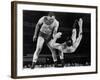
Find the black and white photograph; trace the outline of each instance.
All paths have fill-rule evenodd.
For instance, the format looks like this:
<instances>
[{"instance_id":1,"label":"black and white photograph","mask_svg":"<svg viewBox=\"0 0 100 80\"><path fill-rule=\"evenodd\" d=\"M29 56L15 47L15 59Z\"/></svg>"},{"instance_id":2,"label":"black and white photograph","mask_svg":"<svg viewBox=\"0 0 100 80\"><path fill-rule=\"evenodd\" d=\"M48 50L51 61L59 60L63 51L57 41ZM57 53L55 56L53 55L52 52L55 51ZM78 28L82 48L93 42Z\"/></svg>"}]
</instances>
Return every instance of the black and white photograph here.
<instances>
[{"instance_id":1,"label":"black and white photograph","mask_svg":"<svg viewBox=\"0 0 100 80\"><path fill-rule=\"evenodd\" d=\"M44 76L65 75L79 74L92 73L96 73L97 71L96 57L97 55L96 47L97 47L96 43L97 35L96 31L97 27L96 20L97 17L96 12L97 10L95 6L83 6L67 5L53 4L39 3L15 2L16 4L14 9L13 7L13 11L17 12L12 14L15 15L13 23L14 27L14 28L11 29L16 31L14 32L16 37L13 36L15 35L11 36L14 37L13 40L16 39L12 44L14 44L15 41L17 45L13 45L13 47L16 46L16 52L12 54L13 56L12 60L13 59L17 59L13 61L12 62L12 66L14 66L13 71L14 69L13 74L14 72L16 73L16 77L23 77L28 76L33 77ZM13 62L15 61L16 63Z\"/></svg>"},{"instance_id":2,"label":"black and white photograph","mask_svg":"<svg viewBox=\"0 0 100 80\"><path fill-rule=\"evenodd\" d=\"M24 10L23 13L23 67L26 68L32 68L30 69L38 68L42 68L49 67L47 68L54 67L62 67L79 66L90 66L91 64L91 47L90 49L91 43L91 16L90 14L78 13L57 12L53 12L37 11L28 11Z\"/></svg>"}]
</instances>

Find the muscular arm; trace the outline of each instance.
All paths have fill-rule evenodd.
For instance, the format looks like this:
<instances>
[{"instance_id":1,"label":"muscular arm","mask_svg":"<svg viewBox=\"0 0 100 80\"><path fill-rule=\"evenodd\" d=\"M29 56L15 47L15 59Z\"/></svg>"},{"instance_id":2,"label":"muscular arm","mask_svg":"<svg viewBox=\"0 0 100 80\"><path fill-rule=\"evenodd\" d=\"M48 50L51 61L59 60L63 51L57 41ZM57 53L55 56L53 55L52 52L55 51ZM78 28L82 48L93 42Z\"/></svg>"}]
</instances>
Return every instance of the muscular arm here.
<instances>
[{"instance_id":1,"label":"muscular arm","mask_svg":"<svg viewBox=\"0 0 100 80\"><path fill-rule=\"evenodd\" d=\"M34 36L35 37L37 37L37 33L39 29L39 27L43 22L44 17L42 17L42 19L41 17L36 25Z\"/></svg>"},{"instance_id":2,"label":"muscular arm","mask_svg":"<svg viewBox=\"0 0 100 80\"><path fill-rule=\"evenodd\" d=\"M55 27L53 33L53 39L54 37L57 32L59 26L59 22L58 21L55 23Z\"/></svg>"}]
</instances>

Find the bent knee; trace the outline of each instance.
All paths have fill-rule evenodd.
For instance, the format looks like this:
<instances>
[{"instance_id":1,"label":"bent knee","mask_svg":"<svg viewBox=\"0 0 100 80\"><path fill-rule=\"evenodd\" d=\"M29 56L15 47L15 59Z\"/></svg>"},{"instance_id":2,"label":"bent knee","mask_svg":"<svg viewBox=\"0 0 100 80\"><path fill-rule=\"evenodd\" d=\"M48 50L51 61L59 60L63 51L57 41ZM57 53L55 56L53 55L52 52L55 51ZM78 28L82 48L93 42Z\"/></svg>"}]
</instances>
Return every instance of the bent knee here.
<instances>
[{"instance_id":1,"label":"bent knee","mask_svg":"<svg viewBox=\"0 0 100 80\"><path fill-rule=\"evenodd\" d=\"M36 49L37 51L41 51L42 47L38 46Z\"/></svg>"}]
</instances>

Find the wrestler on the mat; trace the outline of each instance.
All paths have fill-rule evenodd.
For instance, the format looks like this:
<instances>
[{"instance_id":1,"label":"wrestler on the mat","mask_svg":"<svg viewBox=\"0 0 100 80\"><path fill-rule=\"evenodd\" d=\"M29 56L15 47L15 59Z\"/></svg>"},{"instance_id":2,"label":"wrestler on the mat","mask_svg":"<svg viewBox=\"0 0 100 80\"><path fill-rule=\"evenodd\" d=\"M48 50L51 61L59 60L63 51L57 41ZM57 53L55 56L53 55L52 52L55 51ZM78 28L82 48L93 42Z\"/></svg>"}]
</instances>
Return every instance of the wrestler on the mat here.
<instances>
[{"instance_id":1,"label":"wrestler on the mat","mask_svg":"<svg viewBox=\"0 0 100 80\"><path fill-rule=\"evenodd\" d=\"M60 51L61 51L62 56L64 52L65 53L71 53L75 52L75 51L79 45L81 41L82 37L82 27L83 21L81 17L78 22L78 20L75 21L75 23L78 23L79 29L78 37L76 38L77 33L75 24L73 27L72 33L71 40L68 41L61 44L57 43L56 42L57 39L61 37L62 33L60 32L57 33L54 38L50 41L50 45L54 48L59 50ZM69 44L70 44L70 45L69 46Z\"/></svg>"}]
</instances>

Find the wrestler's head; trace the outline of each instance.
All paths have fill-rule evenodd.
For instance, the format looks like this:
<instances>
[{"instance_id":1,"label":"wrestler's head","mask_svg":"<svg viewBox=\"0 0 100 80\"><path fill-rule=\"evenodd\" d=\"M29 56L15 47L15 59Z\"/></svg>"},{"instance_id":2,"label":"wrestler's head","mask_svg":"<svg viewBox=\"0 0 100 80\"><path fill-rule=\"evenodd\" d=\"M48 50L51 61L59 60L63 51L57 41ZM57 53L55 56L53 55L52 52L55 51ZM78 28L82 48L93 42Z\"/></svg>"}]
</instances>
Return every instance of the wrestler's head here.
<instances>
[{"instance_id":1,"label":"wrestler's head","mask_svg":"<svg viewBox=\"0 0 100 80\"><path fill-rule=\"evenodd\" d=\"M54 20L55 18L55 16L53 12L49 12L47 17L49 21L50 20Z\"/></svg>"},{"instance_id":2,"label":"wrestler's head","mask_svg":"<svg viewBox=\"0 0 100 80\"><path fill-rule=\"evenodd\" d=\"M72 40L70 40L67 42L67 46L72 46Z\"/></svg>"},{"instance_id":3,"label":"wrestler's head","mask_svg":"<svg viewBox=\"0 0 100 80\"><path fill-rule=\"evenodd\" d=\"M71 38L69 37L68 36L66 42L67 46L70 46L68 47L72 46L73 43Z\"/></svg>"},{"instance_id":4,"label":"wrestler's head","mask_svg":"<svg viewBox=\"0 0 100 80\"><path fill-rule=\"evenodd\" d=\"M50 25L54 22L55 18L55 16L53 12L49 12L48 14L44 19L45 24Z\"/></svg>"}]
</instances>

